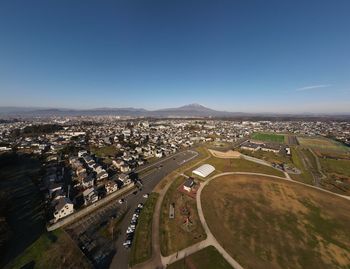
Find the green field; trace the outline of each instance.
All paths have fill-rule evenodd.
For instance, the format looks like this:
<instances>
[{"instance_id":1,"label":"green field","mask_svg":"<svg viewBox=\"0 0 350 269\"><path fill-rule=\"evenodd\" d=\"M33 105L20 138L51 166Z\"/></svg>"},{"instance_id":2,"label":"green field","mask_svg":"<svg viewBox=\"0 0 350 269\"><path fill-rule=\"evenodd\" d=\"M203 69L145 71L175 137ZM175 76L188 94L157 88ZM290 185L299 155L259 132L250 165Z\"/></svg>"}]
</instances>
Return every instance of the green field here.
<instances>
[{"instance_id":1,"label":"green field","mask_svg":"<svg viewBox=\"0 0 350 269\"><path fill-rule=\"evenodd\" d=\"M152 192L145 203L144 207L140 215L139 222L136 229L135 236L131 251L129 257L129 263L130 267L135 265L146 261L151 258L152 254L152 221L154 209L159 195L160 194Z\"/></svg>"},{"instance_id":2,"label":"green field","mask_svg":"<svg viewBox=\"0 0 350 269\"><path fill-rule=\"evenodd\" d=\"M277 134L271 133L253 133L251 137L252 137L252 139L268 142L271 142L284 143L285 139L284 135Z\"/></svg>"},{"instance_id":3,"label":"green field","mask_svg":"<svg viewBox=\"0 0 350 269\"><path fill-rule=\"evenodd\" d=\"M46 269L65 268L92 268L92 266L80 250L67 234L62 230L58 229L53 232L43 234L30 246L19 256L5 267L7 269L19 269L26 265L30 268Z\"/></svg>"},{"instance_id":4,"label":"green field","mask_svg":"<svg viewBox=\"0 0 350 269\"><path fill-rule=\"evenodd\" d=\"M166 268L170 269L202 269L206 268L225 269L231 269L231 266L223 257L213 246L209 246L193 254L188 256L185 258L175 262L175 263L171 264Z\"/></svg>"},{"instance_id":5,"label":"green field","mask_svg":"<svg viewBox=\"0 0 350 269\"><path fill-rule=\"evenodd\" d=\"M321 158L320 160L322 168L326 173L334 173L348 177L350 177L350 160L340 160L325 158Z\"/></svg>"},{"instance_id":6,"label":"green field","mask_svg":"<svg viewBox=\"0 0 350 269\"><path fill-rule=\"evenodd\" d=\"M350 262L350 217L348 213L350 209L349 201L333 195L294 183L260 176L238 176L225 176L215 179L203 189L201 198L204 214L209 227L216 238L226 251L246 269L272 268L277 269L291 268L295 269L310 268L339 268L348 269Z\"/></svg>"},{"instance_id":7,"label":"green field","mask_svg":"<svg viewBox=\"0 0 350 269\"><path fill-rule=\"evenodd\" d=\"M299 137L297 138L301 146L309 147L313 149L318 153L322 155L326 155L328 154L333 156L335 154L344 155L348 155L350 158L350 148L334 140L323 137Z\"/></svg>"},{"instance_id":8,"label":"green field","mask_svg":"<svg viewBox=\"0 0 350 269\"><path fill-rule=\"evenodd\" d=\"M210 164L214 166L216 170L216 172L212 174L218 173L225 172L250 172L261 173L278 176L284 177L284 173L271 167L253 162L243 159L227 159L212 157L207 160L203 161L199 166L202 164ZM193 168L186 171L187 175L191 176Z\"/></svg>"}]
</instances>

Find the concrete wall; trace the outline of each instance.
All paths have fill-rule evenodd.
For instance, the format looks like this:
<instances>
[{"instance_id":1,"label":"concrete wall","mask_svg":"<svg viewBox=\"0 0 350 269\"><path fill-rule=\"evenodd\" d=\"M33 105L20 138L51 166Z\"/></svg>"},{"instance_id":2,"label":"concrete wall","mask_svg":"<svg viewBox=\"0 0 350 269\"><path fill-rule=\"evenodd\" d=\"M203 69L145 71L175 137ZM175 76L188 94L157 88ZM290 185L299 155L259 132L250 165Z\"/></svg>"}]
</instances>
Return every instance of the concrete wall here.
<instances>
[{"instance_id":1,"label":"concrete wall","mask_svg":"<svg viewBox=\"0 0 350 269\"><path fill-rule=\"evenodd\" d=\"M47 226L47 231L52 231L59 228L63 226L71 223L85 216L95 210L105 205L112 200L116 199L117 198L137 187L132 183L127 186L109 195L93 204L90 205L78 211L51 225Z\"/></svg>"}]
</instances>

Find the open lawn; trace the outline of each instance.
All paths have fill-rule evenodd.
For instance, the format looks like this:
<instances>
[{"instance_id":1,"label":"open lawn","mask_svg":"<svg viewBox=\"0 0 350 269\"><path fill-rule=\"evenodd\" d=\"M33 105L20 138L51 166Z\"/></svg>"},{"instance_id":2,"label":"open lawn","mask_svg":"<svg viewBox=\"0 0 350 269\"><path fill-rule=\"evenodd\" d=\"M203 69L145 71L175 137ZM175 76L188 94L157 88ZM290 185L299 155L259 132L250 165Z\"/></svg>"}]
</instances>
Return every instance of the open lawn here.
<instances>
[{"instance_id":1,"label":"open lawn","mask_svg":"<svg viewBox=\"0 0 350 269\"><path fill-rule=\"evenodd\" d=\"M346 156L350 157L350 148L334 140L322 137L299 137L297 138L301 146L313 148L312 149L317 153L322 156L332 156L336 157L337 156L346 157Z\"/></svg>"},{"instance_id":2,"label":"open lawn","mask_svg":"<svg viewBox=\"0 0 350 269\"><path fill-rule=\"evenodd\" d=\"M178 191L177 188L184 182L185 178L182 176L177 176L177 177L169 188L162 202L160 222L160 242L162 255L167 256L205 239L206 235L199 219L196 204L196 200ZM171 203L175 203L175 218L171 219L169 217L169 208ZM188 215L190 221L187 226L185 222Z\"/></svg>"},{"instance_id":3,"label":"open lawn","mask_svg":"<svg viewBox=\"0 0 350 269\"><path fill-rule=\"evenodd\" d=\"M152 221L154 209L159 195L160 194L152 192L149 197L145 203L144 207L140 215L139 222L136 229L135 236L131 251L129 257L129 262L130 268L136 264L141 263L151 258L152 254Z\"/></svg>"},{"instance_id":4,"label":"open lawn","mask_svg":"<svg viewBox=\"0 0 350 269\"><path fill-rule=\"evenodd\" d=\"M239 158L237 159L227 159L212 157L207 160L203 161L202 163L197 166L199 166L206 163L214 166L216 170L216 173L221 172L249 172L262 173L266 174L279 176L284 177L284 174L280 171L268 166L260 164L258 164L254 162ZM194 169L190 169L186 171L186 175L192 176L192 170Z\"/></svg>"},{"instance_id":5,"label":"open lawn","mask_svg":"<svg viewBox=\"0 0 350 269\"><path fill-rule=\"evenodd\" d=\"M240 152L245 155L246 155L260 159L264 160L271 163L279 163L279 164L283 163L288 164L292 164L291 158L284 154L280 153L269 152L261 150L253 151L241 149L239 149L239 153Z\"/></svg>"},{"instance_id":6,"label":"open lawn","mask_svg":"<svg viewBox=\"0 0 350 269\"><path fill-rule=\"evenodd\" d=\"M285 140L284 135L277 134L271 133L253 133L251 137L253 138L251 139L267 142L271 142L284 143Z\"/></svg>"},{"instance_id":7,"label":"open lawn","mask_svg":"<svg viewBox=\"0 0 350 269\"><path fill-rule=\"evenodd\" d=\"M25 265L29 266L28 268L56 269L57 268L92 268L91 264L71 239L64 231L59 229L52 232L43 234L29 247L18 257L4 268L21 268Z\"/></svg>"},{"instance_id":8,"label":"open lawn","mask_svg":"<svg viewBox=\"0 0 350 269\"><path fill-rule=\"evenodd\" d=\"M213 180L203 189L201 199L205 217L210 229L223 247L246 269L273 268L349 268L350 260L350 214L350 202L339 197L290 182L264 177L235 175L233 176L224 176Z\"/></svg>"},{"instance_id":9,"label":"open lawn","mask_svg":"<svg viewBox=\"0 0 350 269\"><path fill-rule=\"evenodd\" d=\"M96 154L96 156L101 157L115 157L115 156L118 152L118 151L115 146L111 145L112 146L105 146L100 148L96 147L91 147L90 149L92 153Z\"/></svg>"},{"instance_id":10,"label":"open lawn","mask_svg":"<svg viewBox=\"0 0 350 269\"><path fill-rule=\"evenodd\" d=\"M314 184L314 181L313 176L310 170L308 169L307 164L304 159L306 159L305 158L302 151L297 147L292 147L291 150L292 159L294 166L300 170L302 174L291 174L292 179L303 182L304 183L312 185Z\"/></svg>"},{"instance_id":11,"label":"open lawn","mask_svg":"<svg viewBox=\"0 0 350 269\"><path fill-rule=\"evenodd\" d=\"M167 267L169 269L202 269L206 268L225 269L231 269L231 266L213 246L209 246L191 255L172 264Z\"/></svg>"}]
</instances>

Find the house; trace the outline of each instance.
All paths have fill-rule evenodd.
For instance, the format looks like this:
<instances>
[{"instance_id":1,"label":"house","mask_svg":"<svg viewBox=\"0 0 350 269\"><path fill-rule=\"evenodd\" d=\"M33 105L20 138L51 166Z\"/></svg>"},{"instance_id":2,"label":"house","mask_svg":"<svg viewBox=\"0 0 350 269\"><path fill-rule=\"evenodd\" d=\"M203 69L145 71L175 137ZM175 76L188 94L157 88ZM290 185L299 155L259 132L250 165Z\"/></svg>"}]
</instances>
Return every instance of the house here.
<instances>
[{"instance_id":1,"label":"house","mask_svg":"<svg viewBox=\"0 0 350 269\"><path fill-rule=\"evenodd\" d=\"M123 173L129 172L130 170L130 169L129 165L125 164L124 164L120 167L120 171Z\"/></svg>"},{"instance_id":2,"label":"house","mask_svg":"<svg viewBox=\"0 0 350 269\"><path fill-rule=\"evenodd\" d=\"M114 166L118 168L119 170L123 164L124 166L124 161L122 160L113 160L112 162Z\"/></svg>"},{"instance_id":3,"label":"house","mask_svg":"<svg viewBox=\"0 0 350 269\"><path fill-rule=\"evenodd\" d=\"M89 175L82 178L82 182L81 183L83 187L88 188L95 186L94 185L94 178L93 174L89 174Z\"/></svg>"},{"instance_id":4,"label":"house","mask_svg":"<svg viewBox=\"0 0 350 269\"><path fill-rule=\"evenodd\" d=\"M96 176L97 180L100 181L108 178L108 174L105 170L101 170L103 171L98 172Z\"/></svg>"},{"instance_id":5,"label":"house","mask_svg":"<svg viewBox=\"0 0 350 269\"><path fill-rule=\"evenodd\" d=\"M70 199L65 197L62 197L58 199L57 202L56 207L55 205L54 220L55 222L62 218L63 218L73 213L74 211L74 206Z\"/></svg>"},{"instance_id":6,"label":"house","mask_svg":"<svg viewBox=\"0 0 350 269\"><path fill-rule=\"evenodd\" d=\"M83 192L84 202L85 206L86 205L94 203L97 201L98 201L98 194L96 190L92 187L87 189Z\"/></svg>"},{"instance_id":7,"label":"house","mask_svg":"<svg viewBox=\"0 0 350 269\"><path fill-rule=\"evenodd\" d=\"M194 180L192 179L194 178L190 178L186 179L186 180L183 185L183 189L188 192L191 192L192 188L195 184Z\"/></svg>"},{"instance_id":8,"label":"house","mask_svg":"<svg viewBox=\"0 0 350 269\"><path fill-rule=\"evenodd\" d=\"M123 185L127 185L131 183L131 178L130 180L129 175L125 174L120 174L118 178L119 180L123 182Z\"/></svg>"},{"instance_id":9,"label":"house","mask_svg":"<svg viewBox=\"0 0 350 269\"><path fill-rule=\"evenodd\" d=\"M108 194L112 193L118 190L118 186L116 182L111 180L109 180L105 185L105 186L107 193Z\"/></svg>"}]
</instances>

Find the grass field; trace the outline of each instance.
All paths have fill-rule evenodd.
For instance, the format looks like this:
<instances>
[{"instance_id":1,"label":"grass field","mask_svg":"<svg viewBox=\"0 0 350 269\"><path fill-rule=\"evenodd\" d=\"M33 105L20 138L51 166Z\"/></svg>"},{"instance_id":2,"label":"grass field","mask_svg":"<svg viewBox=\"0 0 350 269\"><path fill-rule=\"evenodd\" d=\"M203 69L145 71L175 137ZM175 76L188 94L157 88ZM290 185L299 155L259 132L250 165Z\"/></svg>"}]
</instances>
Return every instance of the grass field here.
<instances>
[{"instance_id":1,"label":"grass field","mask_svg":"<svg viewBox=\"0 0 350 269\"><path fill-rule=\"evenodd\" d=\"M322 137L299 137L297 138L301 146L313 148L312 149L321 156L335 156L333 157L342 156L346 156L350 157L350 148L334 140Z\"/></svg>"},{"instance_id":2,"label":"grass field","mask_svg":"<svg viewBox=\"0 0 350 269\"><path fill-rule=\"evenodd\" d=\"M161 209L160 226L160 238L161 252L163 256L167 256L200 241L205 240L206 235L199 219L196 204L196 200L179 192L177 188L184 182L185 178L181 176L177 176L164 197ZM192 224L189 231L185 229L184 222L185 218L180 209L184 207L187 207L190 213L190 217ZM169 208L171 203L175 203L175 219L169 219Z\"/></svg>"},{"instance_id":3,"label":"grass field","mask_svg":"<svg viewBox=\"0 0 350 269\"><path fill-rule=\"evenodd\" d=\"M202 269L206 268L225 269L231 269L231 266L213 246L209 246L191 255L172 264L167 267L169 269Z\"/></svg>"},{"instance_id":4,"label":"grass field","mask_svg":"<svg viewBox=\"0 0 350 269\"><path fill-rule=\"evenodd\" d=\"M242 154L254 157L260 159L264 160L271 163L279 163L279 164L283 163L288 164L292 164L291 158L284 154L279 153L269 152L261 150L253 151L241 149L238 150L242 153Z\"/></svg>"},{"instance_id":5,"label":"grass field","mask_svg":"<svg viewBox=\"0 0 350 269\"><path fill-rule=\"evenodd\" d=\"M251 137L253 138L251 139L258 140L267 142L271 142L284 143L285 139L284 135L277 134L271 133L253 133Z\"/></svg>"},{"instance_id":6,"label":"grass field","mask_svg":"<svg viewBox=\"0 0 350 269\"><path fill-rule=\"evenodd\" d=\"M291 174L292 179L308 184L313 185L314 182L313 177L310 170L308 169L307 165L303 160L304 157L303 154L298 147L292 147L291 150L292 159L293 163L301 172L301 174Z\"/></svg>"},{"instance_id":7,"label":"grass field","mask_svg":"<svg viewBox=\"0 0 350 269\"><path fill-rule=\"evenodd\" d=\"M34 183L40 181L40 162L36 159L28 155L2 155L0 161L0 191L6 195L6 218L10 235L9 241L5 245L0 257L0 267L19 255L29 246L38 239L45 229L45 217L43 197L38 188Z\"/></svg>"},{"instance_id":8,"label":"grass field","mask_svg":"<svg viewBox=\"0 0 350 269\"><path fill-rule=\"evenodd\" d=\"M159 194L152 192L149 197L145 203L144 207L140 215L139 222L136 229L135 236L131 251L129 257L129 263L130 267L143 262L151 258L152 254L152 219L154 210Z\"/></svg>"},{"instance_id":9,"label":"grass field","mask_svg":"<svg viewBox=\"0 0 350 269\"><path fill-rule=\"evenodd\" d=\"M221 172L249 172L262 173L266 174L279 176L284 177L284 174L280 171L268 166L259 164L249 161L242 159L225 159L213 157L212 157L198 165L199 166L206 163L210 164L214 166L216 170L216 173ZM192 175L192 170L194 169L190 169L186 171L186 174L190 176Z\"/></svg>"},{"instance_id":10,"label":"grass field","mask_svg":"<svg viewBox=\"0 0 350 269\"><path fill-rule=\"evenodd\" d=\"M280 180L251 176L225 176L214 180L204 188L201 199L204 212L209 227L221 245L245 268L277 268L349 268L350 260L350 217L348 213L350 209L350 203L344 199L303 186Z\"/></svg>"},{"instance_id":11,"label":"grass field","mask_svg":"<svg viewBox=\"0 0 350 269\"><path fill-rule=\"evenodd\" d=\"M5 267L14 269L21 268L25 265L29 266L28 268L48 269L65 268L92 268L91 265L83 254L75 244L65 232L59 229L53 232L43 234L18 257Z\"/></svg>"},{"instance_id":12,"label":"grass field","mask_svg":"<svg viewBox=\"0 0 350 269\"><path fill-rule=\"evenodd\" d=\"M109 146L105 146L100 148L96 147L91 147L90 149L92 153L96 154L96 156L101 157L107 157L112 156L110 157L115 157L115 156L118 152L118 151L115 146L111 146L113 145Z\"/></svg>"}]
</instances>

